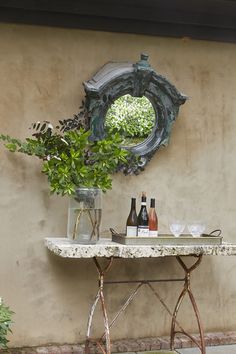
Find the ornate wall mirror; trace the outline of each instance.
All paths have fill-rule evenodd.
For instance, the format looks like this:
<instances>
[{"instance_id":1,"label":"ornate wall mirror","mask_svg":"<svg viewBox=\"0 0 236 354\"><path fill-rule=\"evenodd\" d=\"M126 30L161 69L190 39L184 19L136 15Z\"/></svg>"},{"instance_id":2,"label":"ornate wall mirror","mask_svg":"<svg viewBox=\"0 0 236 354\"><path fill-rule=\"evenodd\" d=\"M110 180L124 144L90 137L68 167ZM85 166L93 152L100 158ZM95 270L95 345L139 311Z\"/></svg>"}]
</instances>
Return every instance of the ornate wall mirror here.
<instances>
[{"instance_id":1,"label":"ornate wall mirror","mask_svg":"<svg viewBox=\"0 0 236 354\"><path fill-rule=\"evenodd\" d=\"M166 146L169 141L172 125L176 118L179 110L179 106L185 102L187 97L179 92L167 79L155 72L153 68L149 65L147 55L141 54L141 60L135 64L125 62L121 63L117 62L110 62L105 65L88 81L84 83L84 86L86 94L85 107L88 112L93 139L100 139L105 136L106 130L117 131L122 135L124 147L130 150L141 157L140 167L144 166L161 146Z\"/></svg>"},{"instance_id":2,"label":"ornate wall mirror","mask_svg":"<svg viewBox=\"0 0 236 354\"><path fill-rule=\"evenodd\" d=\"M179 106L185 103L187 96L182 94L163 76L155 72L148 62L148 56L141 53L141 60L134 64L127 62L109 62L102 67L90 80L84 83L84 87L86 94L84 105L82 113L86 118L92 133L91 139L96 140L103 139L108 131L121 133L122 139L122 146L140 157L139 166L130 167L129 171L124 173L138 173L138 170L142 170L146 164L157 150L162 146L167 146L171 133L172 125L176 118L179 110ZM77 115L73 124L76 124Z\"/></svg>"}]
</instances>

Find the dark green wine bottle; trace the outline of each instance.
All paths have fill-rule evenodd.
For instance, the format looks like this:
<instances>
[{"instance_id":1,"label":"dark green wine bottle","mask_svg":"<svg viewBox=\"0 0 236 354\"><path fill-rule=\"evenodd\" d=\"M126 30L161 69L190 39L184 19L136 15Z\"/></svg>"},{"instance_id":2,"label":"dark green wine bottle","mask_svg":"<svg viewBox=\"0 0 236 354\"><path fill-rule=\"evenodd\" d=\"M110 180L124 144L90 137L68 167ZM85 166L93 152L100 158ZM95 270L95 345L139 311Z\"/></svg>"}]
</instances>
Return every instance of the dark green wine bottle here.
<instances>
[{"instance_id":1,"label":"dark green wine bottle","mask_svg":"<svg viewBox=\"0 0 236 354\"><path fill-rule=\"evenodd\" d=\"M147 209L146 204L147 206L146 197L146 193L144 192L142 192L141 204L141 208L138 217L138 236L141 237L148 237L149 235L149 221Z\"/></svg>"}]
</instances>

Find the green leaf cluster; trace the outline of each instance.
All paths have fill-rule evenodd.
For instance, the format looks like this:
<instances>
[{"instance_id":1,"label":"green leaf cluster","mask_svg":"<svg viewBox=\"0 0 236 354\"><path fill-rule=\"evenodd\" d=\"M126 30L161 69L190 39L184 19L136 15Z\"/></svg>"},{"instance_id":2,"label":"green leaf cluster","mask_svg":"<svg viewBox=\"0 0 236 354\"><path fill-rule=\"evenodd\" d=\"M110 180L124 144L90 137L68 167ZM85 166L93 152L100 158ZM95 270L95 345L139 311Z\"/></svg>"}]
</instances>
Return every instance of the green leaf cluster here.
<instances>
[{"instance_id":1,"label":"green leaf cluster","mask_svg":"<svg viewBox=\"0 0 236 354\"><path fill-rule=\"evenodd\" d=\"M9 342L7 338L8 333L11 332L11 328L10 327L13 322L12 323L12 319L13 311L9 310L11 309L3 303L1 297L0 300L0 348L3 349L7 349L7 343Z\"/></svg>"},{"instance_id":2,"label":"green leaf cluster","mask_svg":"<svg viewBox=\"0 0 236 354\"><path fill-rule=\"evenodd\" d=\"M91 141L90 137L91 132L84 129L74 130L62 132L58 129L54 130L49 122L35 123L32 128L36 131L31 138L27 138L24 142L6 135L0 135L0 139L4 142L6 148L12 152L20 152L29 155L35 156L42 160L42 172L47 176L51 192L60 195L73 195L77 187L95 187L100 188L104 191L111 188L112 184L111 174L117 171L119 165L125 165L127 162L127 158L130 154L128 151L120 147L121 141L119 134L108 134L105 139L98 141Z\"/></svg>"},{"instance_id":3,"label":"green leaf cluster","mask_svg":"<svg viewBox=\"0 0 236 354\"><path fill-rule=\"evenodd\" d=\"M111 106L108 111L106 115L106 120L105 124L106 130L112 133L117 132L121 135L126 138L142 138L142 140L148 137L152 130L155 123L155 112L153 107L151 103L145 96L141 97L133 97L128 94L118 98Z\"/></svg>"}]
</instances>

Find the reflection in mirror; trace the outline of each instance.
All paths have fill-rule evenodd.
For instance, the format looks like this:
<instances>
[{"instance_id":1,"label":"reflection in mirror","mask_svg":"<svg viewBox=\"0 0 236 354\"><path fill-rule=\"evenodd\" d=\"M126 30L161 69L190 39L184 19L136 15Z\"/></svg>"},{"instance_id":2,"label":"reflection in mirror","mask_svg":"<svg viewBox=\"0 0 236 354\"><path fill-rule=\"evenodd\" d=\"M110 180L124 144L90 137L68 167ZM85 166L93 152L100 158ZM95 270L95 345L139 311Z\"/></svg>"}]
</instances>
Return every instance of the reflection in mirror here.
<instances>
[{"instance_id":1,"label":"reflection in mirror","mask_svg":"<svg viewBox=\"0 0 236 354\"><path fill-rule=\"evenodd\" d=\"M147 97L134 97L128 94L122 96L115 100L108 110L106 115L105 122L105 130L110 133L114 133L118 132L121 136L123 140L122 145L129 147L137 145L146 140L151 133L155 125L156 119L156 115L153 106Z\"/></svg>"}]
</instances>

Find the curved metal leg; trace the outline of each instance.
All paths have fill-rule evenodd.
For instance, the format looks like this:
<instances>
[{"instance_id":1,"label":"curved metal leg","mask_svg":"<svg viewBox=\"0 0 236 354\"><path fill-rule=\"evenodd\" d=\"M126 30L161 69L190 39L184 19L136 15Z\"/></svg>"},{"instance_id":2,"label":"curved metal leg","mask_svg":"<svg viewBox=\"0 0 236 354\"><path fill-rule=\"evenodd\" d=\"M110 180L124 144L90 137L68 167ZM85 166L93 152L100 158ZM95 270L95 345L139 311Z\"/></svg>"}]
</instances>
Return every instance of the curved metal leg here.
<instances>
[{"instance_id":1,"label":"curved metal leg","mask_svg":"<svg viewBox=\"0 0 236 354\"><path fill-rule=\"evenodd\" d=\"M88 320L87 328L87 332L85 346L85 354L89 354L89 347L90 339L89 341L90 336L91 328L94 312L96 308L100 295L100 289L99 289L96 296L94 301L91 307Z\"/></svg>"},{"instance_id":2,"label":"curved metal leg","mask_svg":"<svg viewBox=\"0 0 236 354\"><path fill-rule=\"evenodd\" d=\"M198 256L197 255L197 260L189 269L180 257L176 257L179 263L184 270L185 272L185 279L184 288L181 293L176 304L172 318L171 331L171 348L173 351L174 347L174 340L175 336L177 333L181 333L187 336L198 346L201 351L202 354L206 354L206 353L203 328L201 322L199 313L196 302L190 287L190 273L199 266L200 263L202 259L202 255ZM200 344L190 335L187 333L182 329L180 331L176 331L175 329L177 321L176 320L179 309L184 298L186 294L188 294L197 320L200 337Z\"/></svg>"},{"instance_id":3,"label":"curved metal leg","mask_svg":"<svg viewBox=\"0 0 236 354\"><path fill-rule=\"evenodd\" d=\"M85 347L85 354L89 354L89 348L90 342L95 342L99 347L103 354L111 354L110 333L109 329L109 325L103 290L104 280L104 276L108 271L110 268L113 261L113 257L110 257L108 263L103 269L96 258L93 259L97 269L99 277L98 284L99 288L94 301L91 307L87 326L87 333ZM105 351L100 341L92 340L90 336L92 323L93 318L95 310L99 300L101 304L104 323L105 333Z\"/></svg>"},{"instance_id":4,"label":"curved metal leg","mask_svg":"<svg viewBox=\"0 0 236 354\"><path fill-rule=\"evenodd\" d=\"M171 350L174 350L174 342L175 332L176 320L179 308L180 308L182 302L185 295L187 291L184 287L178 299L175 307L174 312L172 316L171 331L171 335L170 342ZM182 329L181 331L183 331Z\"/></svg>"},{"instance_id":5,"label":"curved metal leg","mask_svg":"<svg viewBox=\"0 0 236 354\"><path fill-rule=\"evenodd\" d=\"M105 333L106 343L106 353L109 354L111 353L110 333L109 326L108 318L106 309L105 304L104 296L103 291L103 286L100 291L100 298L102 309L103 316L104 322Z\"/></svg>"},{"instance_id":6,"label":"curved metal leg","mask_svg":"<svg viewBox=\"0 0 236 354\"><path fill-rule=\"evenodd\" d=\"M201 346L199 346L202 352L202 354L206 354L205 344L203 328L201 323L200 318L199 310L198 310L196 302L192 293L190 289L188 292L188 293L193 307L195 311L194 310L197 319L198 327L200 336L200 340Z\"/></svg>"}]
</instances>

